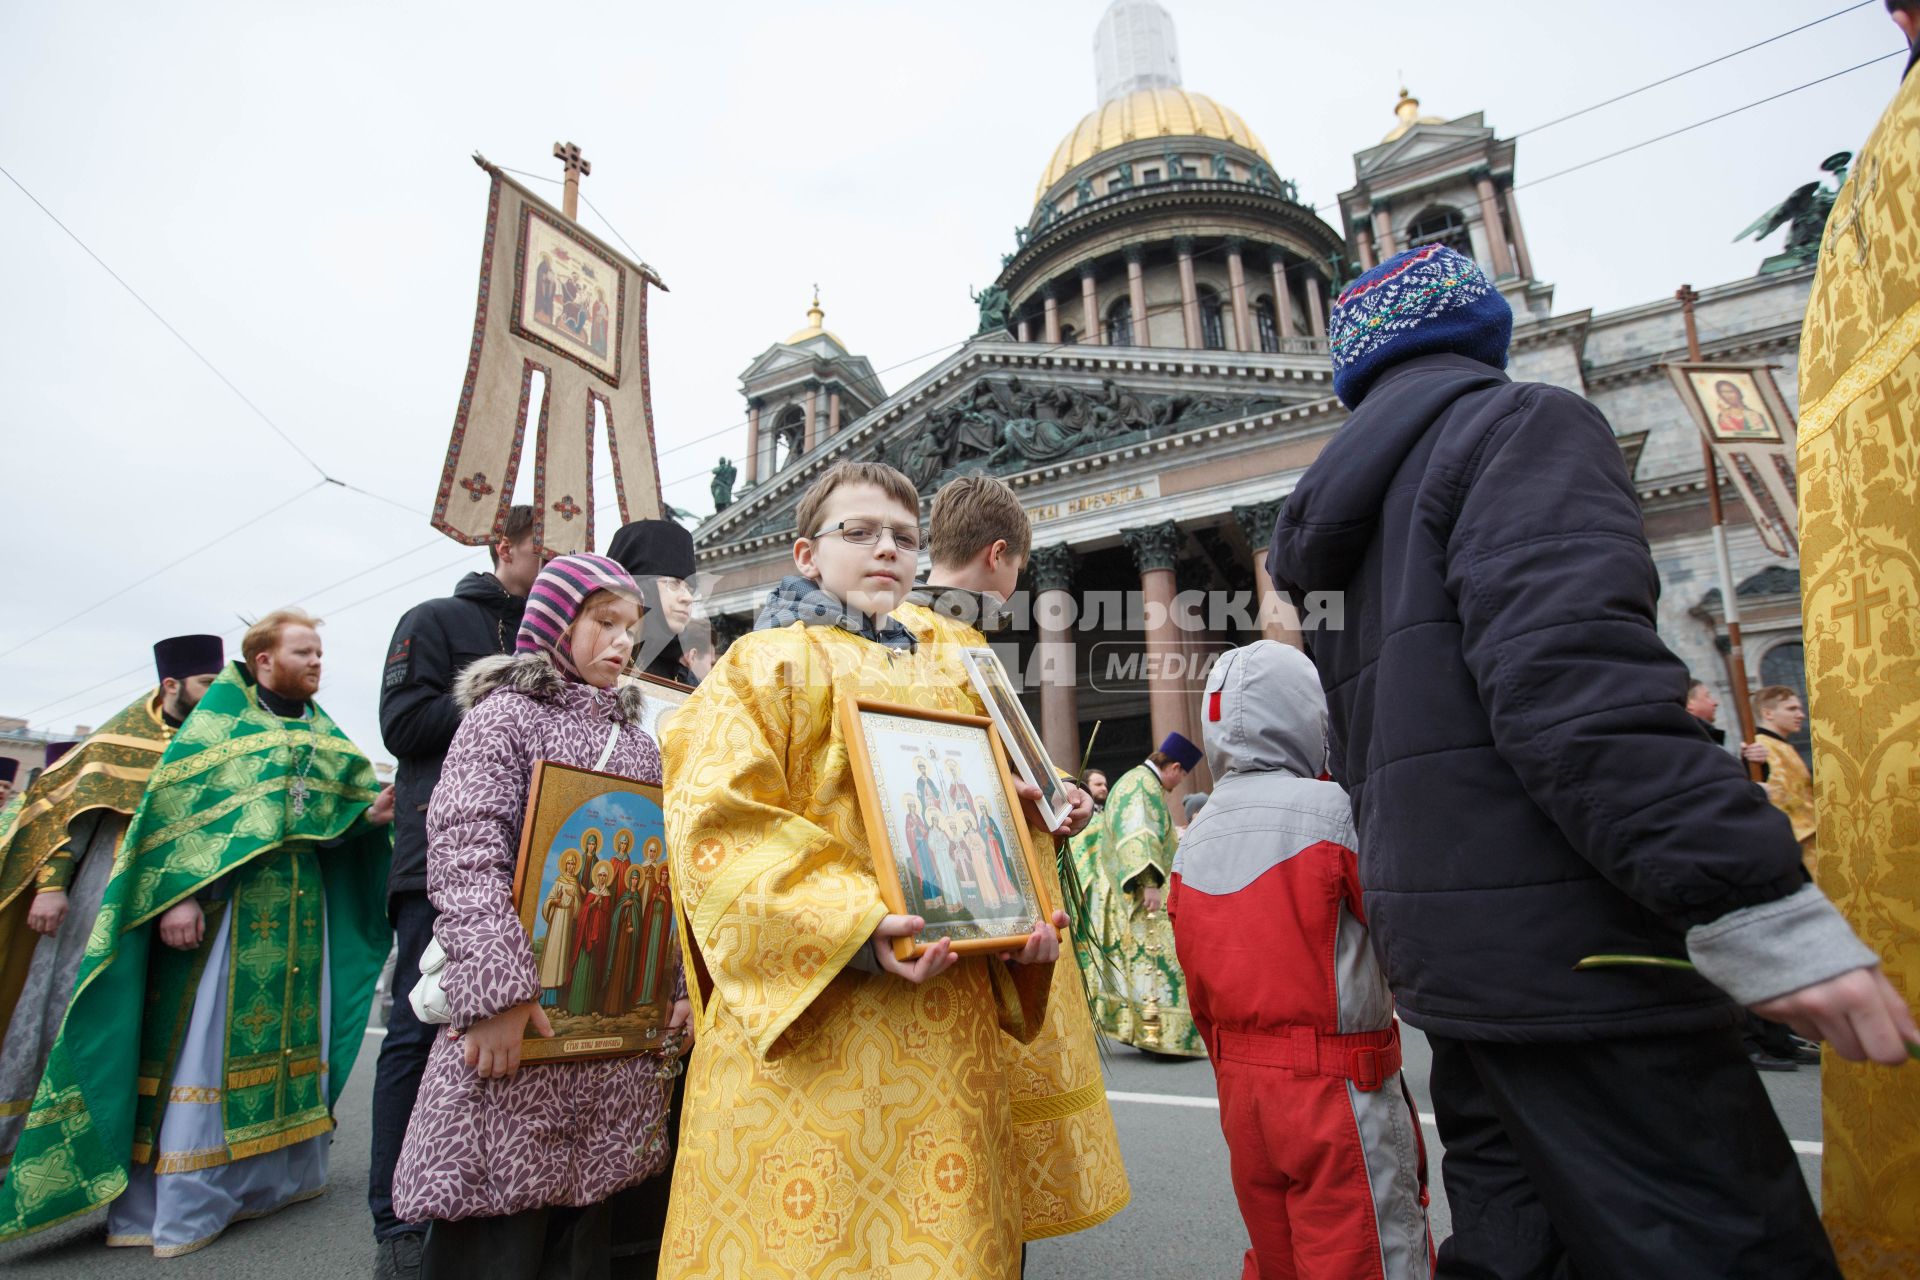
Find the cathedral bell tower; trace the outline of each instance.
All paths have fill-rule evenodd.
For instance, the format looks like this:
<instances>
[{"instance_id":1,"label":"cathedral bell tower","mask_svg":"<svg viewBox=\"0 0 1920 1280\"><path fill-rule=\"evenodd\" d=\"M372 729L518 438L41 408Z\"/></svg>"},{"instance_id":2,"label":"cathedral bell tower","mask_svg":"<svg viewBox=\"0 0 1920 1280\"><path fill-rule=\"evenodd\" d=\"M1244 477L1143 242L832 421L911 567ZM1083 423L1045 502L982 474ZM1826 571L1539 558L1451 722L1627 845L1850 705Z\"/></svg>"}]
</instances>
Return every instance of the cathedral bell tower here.
<instances>
[{"instance_id":1,"label":"cathedral bell tower","mask_svg":"<svg viewBox=\"0 0 1920 1280\"><path fill-rule=\"evenodd\" d=\"M823 447L854 421L885 398L885 391L867 357L851 353L838 336L824 327L824 314L816 285L805 326L762 352L740 376L741 390L748 404L748 447L745 454L742 492L768 483L802 457Z\"/></svg>"},{"instance_id":2,"label":"cathedral bell tower","mask_svg":"<svg viewBox=\"0 0 1920 1280\"><path fill-rule=\"evenodd\" d=\"M1396 123L1380 143L1355 154L1355 185L1340 195L1340 209L1353 260L1362 271L1404 250L1440 242L1474 259L1512 305L1517 319L1545 318L1551 311L1553 289L1535 277L1513 188L1516 142L1497 138L1479 112L1450 120L1420 113L1420 102L1403 87L1394 108Z\"/></svg>"}]
</instances>

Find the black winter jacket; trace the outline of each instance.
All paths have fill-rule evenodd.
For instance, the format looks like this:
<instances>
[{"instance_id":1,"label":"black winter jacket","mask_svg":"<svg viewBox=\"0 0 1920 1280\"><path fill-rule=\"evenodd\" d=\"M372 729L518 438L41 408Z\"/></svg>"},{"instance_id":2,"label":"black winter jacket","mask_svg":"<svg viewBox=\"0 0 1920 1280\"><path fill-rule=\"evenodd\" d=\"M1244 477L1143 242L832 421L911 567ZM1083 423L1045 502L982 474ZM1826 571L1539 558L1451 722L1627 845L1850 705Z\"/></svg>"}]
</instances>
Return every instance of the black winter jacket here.
<instances>
[{"instance_id":1,"label":"black winter jacket","mask_svg":"<svg viewBox=\"0 0 1920 1280\"><path fill-rule=\"evenodd\" d=\"M513 651L526 600L509 595L492 574L473 572L461 579L453 596L426 601L406 614L396 628L381 684L380 723L384 743L397 762L393 856L388 893L426 890L426 809L461 717L451 693L456 677L475 659Z\"/></svg>"},{"instance_id":2,"label":"black winter jacket","mask_svg":"<svg viewBox=\"0 0 1920 1280\"><path fill-rule=\"evenodd\" d=\"M1388 369L1291 494L1275 531L1268 566L1277 585L1300 605L1305 592L1344 593L1344 626L1306 635L1330 703L1331 775L1352 793L1370 931L1403 1015L1419 1028L1471 1040L1540 1041L1684 1031L1732 1023L1739 1014L1719 989L1694 972L1640 966L1574 971L1575 961L1597 952L1687 957L1688 928L1796 893L1806 882L1788 822L1683 708L1689 675L1656 634L1658 579L1623 456L1604 417L1581 397L1550 385L1521 383L1466 357L1433 354Z\"/></svg>"}]
</instances>

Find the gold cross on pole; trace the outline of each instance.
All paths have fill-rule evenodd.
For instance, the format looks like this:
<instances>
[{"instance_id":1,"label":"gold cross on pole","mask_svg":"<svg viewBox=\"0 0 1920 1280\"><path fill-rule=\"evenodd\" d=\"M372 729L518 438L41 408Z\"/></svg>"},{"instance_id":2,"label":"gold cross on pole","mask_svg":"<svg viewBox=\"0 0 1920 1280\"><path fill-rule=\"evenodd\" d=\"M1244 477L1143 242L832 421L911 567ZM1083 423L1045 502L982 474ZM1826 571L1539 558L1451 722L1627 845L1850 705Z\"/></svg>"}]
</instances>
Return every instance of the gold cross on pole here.
<instances>
[{"instance_id":1,"label":"gold cross on pole","mask_svg":"<svg viewBox=\"0 0 1920 1280\"><path fill-rule=\"evenodd\" d=\"M591 165L578 145L570 141L565 143L555 142L552 155L563 161L565 172L563 203L563 211L569 219L577 220L580 178L591 174Z\"/></svg>"}]
</instances>

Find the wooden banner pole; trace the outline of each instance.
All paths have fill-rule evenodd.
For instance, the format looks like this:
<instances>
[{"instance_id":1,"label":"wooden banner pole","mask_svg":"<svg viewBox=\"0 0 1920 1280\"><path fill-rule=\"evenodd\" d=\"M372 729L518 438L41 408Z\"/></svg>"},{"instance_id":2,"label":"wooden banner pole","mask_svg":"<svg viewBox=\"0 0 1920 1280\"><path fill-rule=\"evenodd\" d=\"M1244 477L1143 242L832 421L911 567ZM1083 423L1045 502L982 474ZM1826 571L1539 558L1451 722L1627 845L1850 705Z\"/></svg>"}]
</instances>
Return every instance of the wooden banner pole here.
<instances>
[{"instance_id":1,"label":"wooden banner pole","mask_svg":"<svg viewBox=\"0 0 1920 1280\"><path fill-rule=\"evenodd\" d=\"M1704 471L1712 526L1712 537L1720 580L1729 646L1726 663L1742 745L1756 740L1748 678L1746 672L1739 609L1725 529L1718 463L1711 443L1703 431L1701 438ZM1681 305L1690 361L1697 364L1702 360L1694 309L1699 294L1689 285L1683 285L1675 294ZM1761 781L1759 764L1743 760L1750 779Z\"/></svg>"}]
</instances>

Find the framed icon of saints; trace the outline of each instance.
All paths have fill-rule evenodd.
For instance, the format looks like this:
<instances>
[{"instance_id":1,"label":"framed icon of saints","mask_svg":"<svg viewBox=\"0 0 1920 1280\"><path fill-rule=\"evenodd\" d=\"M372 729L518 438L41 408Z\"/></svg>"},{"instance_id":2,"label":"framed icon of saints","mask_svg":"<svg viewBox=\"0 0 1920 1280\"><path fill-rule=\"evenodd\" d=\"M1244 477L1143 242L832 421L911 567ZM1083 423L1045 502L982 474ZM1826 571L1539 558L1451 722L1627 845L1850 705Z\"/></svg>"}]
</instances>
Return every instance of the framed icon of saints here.
<instances>
[{"instance_id":1,"label":"framed icon of saints","mask_svg":"<svg viewBox=\"0 0 1920 1280\"><path fill-rule=\"evenodd\" d=\"M541 760L535 764L513 888L514 906L532 942L543 1007L555 1034L549 1039L530 1030L522 1048L523 1061L578 1060L680 1051L678 1036L668 1031L679 952L668 871L661 789L625 778Z\"/></svg>"},{"instance_id":2,"label":"framed icon of saints","mask_svg":"<svg viewBox=\"0 0 1920 1280\"><path fill-rule=\"evenodd\" d=\"M840 709L858 799L883 901L892 913L923 917L926 926L914 937L895 939L895 955L909 960L943 937L951 940L957 953L1017 950L1056 906L1048 899L1006 752L990 718L848 697Z\"/></svg>"}]
</instances>

